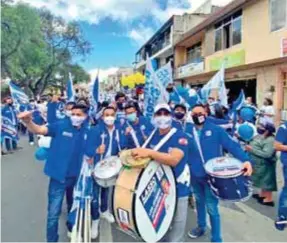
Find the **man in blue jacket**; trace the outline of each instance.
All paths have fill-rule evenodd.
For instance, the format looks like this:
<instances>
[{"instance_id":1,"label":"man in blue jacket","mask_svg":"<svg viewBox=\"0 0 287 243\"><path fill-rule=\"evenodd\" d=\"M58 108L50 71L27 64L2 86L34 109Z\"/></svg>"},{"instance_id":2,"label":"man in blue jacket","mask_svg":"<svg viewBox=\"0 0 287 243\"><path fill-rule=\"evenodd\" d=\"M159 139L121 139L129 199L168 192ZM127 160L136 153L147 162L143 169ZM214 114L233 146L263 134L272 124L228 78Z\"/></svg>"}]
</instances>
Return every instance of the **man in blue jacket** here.
<instances>
[{"instance_id":1,"label":"man in blue jacket","mask_svg":"<svg viewBox=\"0 0 287 243\"><path fill-rule=\"evenodd\" d=\"M283 167L283 172L284 184L282 190L280 194L279 201L278 214L278 218L276 222L276 228L279 230L284 230L284 229L287 225L287 122L286 122L280 126L276 134L274 146L277 151L281 151L281 160ZM281 221L284 221L285 223L280 224Z\"/></svg>"},{"instance_id":2,"label":"man in blue jacket","mask_svg":"<svg viewBox=\"0 0 287 243\"><path fill-rule=\"evenodd\" d=\"M70 209L72 205L73 195L73 190L78 178L82 164L84 151L86 147L86 140L89 132L88 115L87 117L88 108L81 105L75 105L72 110L72 113L70 119L65 119L61 121L52 123L45 126L39 126L32 121L32 112L24 112L19 114L18 116L26 125L28 130L35 134L50 136L52 138L47 160L45 165L44 172L50 179L48 191L48 205L47 228L46 236L48 242L54 242L58 241L58 223L61 211L63 199L67 190L70 197L67 196L69 208ZM71 225L67 225L70 232L71 230Z\"/></svg>"},{"instance_id":3,"label":"man in blue jacket","mask_svg":"<svg viewBox=\"0 0 287 243\"><path fill-rule=\"evenodd\" d=\"M93 161L95 165L101 160L108 157L118 155L119 152L126 147L125 136L121 136L121 128L119 123L115 123L116 119L116 110L112 107L107 107L103 109L102 122L98 125L92 128L87 140L87 146L85 151L85 155L89 158L91 162ZM114 219L113 215L109 211L108 206L108 202L109 188L105 188L101 187L95 182L93 186L93 198L91 206L92 222L92 230L91 235L92 239L97 238L98 234L100 212L102 218L105 218L108 222L113 223ZM99 207L99 198L101 203L100 209Z\"/></svg>"},{"instance_id":4,"label":"man in blue jacket","mask_svg":"<svg viewBox=\"0 0 287 243\"><path fill-rule=\"evenodd\" d=\"M149 136L153 130L154 128L150 121L148 120L144 117L139 115L136 109L134 102L129 102L125 107L125 113L126 119L125 123L123 127L123 131L127 138L128 147L131 148L139 147L144 144L144 142Z\"/></svg>"},{"instance_id":5,"label":"man in blue jacket","mask_svg":"<svg viewBox=\"0 0 287 243\"><path fill-rule=\"evenodd\" d=\"M173 110L173 117L172 126L180 130L184 131L185 129L186 123L186 119L187 109L185 105L183 104L176 104Z\"/></svg>"},{"instance_id":6,"label":"man in blue jacket","mask_svg":"<svg viewBox=\"0 0 287 243\"><path fill-rule=\"evenodd\" d=\"M13 105L13 101L11 97L6 97L5 100L4 99L5 104L1 110L1 115L10 119L11 120L13 125L17 128L18 124L18 120L17 118L16 111ZM12 153L12 149L15 150L20 149L20 147L17 147L17 140L12 140L8 138L4 138L6 149L9 153ZM11 149L11 145L12 143L12 147Z\"/></svg>"},{"instance_id":7,"label":"man in blue jacket","mask_svg":"<svg viewBox=\"0 0 287 243\"><path fill-rule=\"evenodd\" d=\"M172 127L172 120L171 109L168 104L159 104L155 107L154 114L154 122L156 130L148 140L146 148L136 148L132 150L132 154L136 159L148 157L162 164L171 166L176 180L177 194L177 203L175 215L173 219L172 226L163 239L167 242L184 242L185 228L187 217L188 200L190 181L189 167L187 162L188 156L188 139L184 132ZM160 142L164 141L165 137L170 134L170 136L161 147L157 151L155 148Z\"/></svg>"},{"instance_id":8,"label":"man in blue jacket","mask_svg":"<svg viewBox=\"0 0 287 243\"><path fill-rule=\"evenodd\" d=\"M221 234L220 219L218 208L218 199L213 194L207 182L207 175L204 168L204 163L211 159L218 157L223 156L223 150L227 151L235 157L243 162L243 166L246 171L245 175L251 175L252 171L252 167L247 156L241 148L239 144L234 141L222 128L212 123L207 120L207 114L203 106L197 104L192 110L192 117L194 125L190 123L186 130L189 137L189 161L191 172L191 183L196 200L197 216L197 221L198 225L197 228L191 230L188 234L191 238L197 238L203 235L206 229L206 209L210 217L211 227L211 242L221 242L222 240Z\"/></svg>"}]
</instances>

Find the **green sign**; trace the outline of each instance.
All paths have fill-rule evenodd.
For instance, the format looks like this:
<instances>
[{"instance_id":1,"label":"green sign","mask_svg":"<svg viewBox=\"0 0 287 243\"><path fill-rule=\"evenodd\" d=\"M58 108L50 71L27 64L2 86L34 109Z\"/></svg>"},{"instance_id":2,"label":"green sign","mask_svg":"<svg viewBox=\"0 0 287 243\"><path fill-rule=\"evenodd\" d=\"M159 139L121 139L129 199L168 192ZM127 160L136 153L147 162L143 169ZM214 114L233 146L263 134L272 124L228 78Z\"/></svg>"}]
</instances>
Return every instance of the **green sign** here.
<instances>
[{"instance_id":1,"label":"green sign","mask_svg":"<svg viewBox=\"0 0 287 243\"><path fill-rule=\"evenodd\" d=\"M245 64L245 52L244 50L240 50L240 51L225 55L225 56L214 58L210 60L210 69L211 71L218 70L221 68L223 61L225 61L225 68L227 68L237 66L244 64Z\"/></svg>"}]
</instances>

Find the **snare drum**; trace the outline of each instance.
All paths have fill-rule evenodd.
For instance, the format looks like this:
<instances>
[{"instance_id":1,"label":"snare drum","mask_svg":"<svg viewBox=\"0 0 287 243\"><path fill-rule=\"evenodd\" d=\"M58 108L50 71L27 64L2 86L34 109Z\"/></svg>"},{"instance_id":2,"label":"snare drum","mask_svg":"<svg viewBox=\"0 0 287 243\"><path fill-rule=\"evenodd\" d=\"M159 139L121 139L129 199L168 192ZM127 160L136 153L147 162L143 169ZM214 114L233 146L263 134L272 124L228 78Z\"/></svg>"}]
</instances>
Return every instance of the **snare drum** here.
<instances>
[{"instance_id":1,"label":"snare drum","mask_svg":"<svg viewBox=\"0 0 287 243\"><path fill-rule=\"evenodd\" d=\"M93 171L93 176L95 180L100 186L105 187L110 187L114 185L115 185L117 177L122 167L122 164L120 159L116 156L112 156L98 162L95 167Z\"/></svg>"},{"instance_id":2,"label":"snare drum","mask_svg":"<svg viewBox=\"0 0 287 243\"><path fill-rule=\"evenodd\" d=\"M224 200L233 201L233 202L244 201L248 200L252 194L252 189L251 182L249 177L243 176L243 170L242 163L238 160L234 158L228 157L218 157L220 158L215 158L208 161L205 165L205 169L209 177L209 183L211 187L212 191L217 198Z\"/></svg>"},{"instance_id":3,"label":"snare drum","mask_svg":"<svg viewBox=\"0 0 287 243\"><path fill-rule=\"evenodd\" d=\"M117 223L123 231L133 236L138 237L147 242L157 242L166 234L174 217L176 205L176 182L173 172L169 166L161 165L154 161L151 161L146 168L129 168L123 167L120 173L113 191L113 209L115 218Z\"/></svg>"}]
</instances>

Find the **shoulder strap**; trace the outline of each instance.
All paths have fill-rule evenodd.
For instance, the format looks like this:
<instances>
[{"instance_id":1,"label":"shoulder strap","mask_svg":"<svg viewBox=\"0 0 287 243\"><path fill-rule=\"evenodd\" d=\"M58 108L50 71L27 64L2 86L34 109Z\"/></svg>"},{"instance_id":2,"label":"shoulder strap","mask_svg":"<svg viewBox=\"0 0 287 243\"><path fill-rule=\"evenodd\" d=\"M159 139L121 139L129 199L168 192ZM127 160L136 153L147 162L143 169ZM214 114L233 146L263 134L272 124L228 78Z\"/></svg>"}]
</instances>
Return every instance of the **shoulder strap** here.
<instances>
[{"instance_id":1,"label":"shoulder strap","mask_svg":"<svg viewBox=\"0 0 287 243\"><path fill-rule=\"evenodd\" d=\"M205 164L205 160L204 159L202 150L199 137L195 127L193 127L193 134L198 150L203 164Z\"/></svg>"},{"instance_id":2,"label":"shoulder strap","mask_svg":"<svg viewBox=\"0 0 287 243\"><path fill-rule=\"evenodd\" d=\"M155 151L158 151L170 138L174 135L177 130L176 128L172 128L169 132L169 133L166 134L161 140L154 148Z\"/></svg>"},{"instance_id":3,"label":"shoulder strap","mask_svg":"<svg viewBox=\"0 0 287 243\"><path fill-rule=\"evenodd\" d=\"M116 131L116 139L119 151L121 151L120 142L119 132L117 128ZM111 137L111 139L112 139L112 138Z\"/></svg>"},{"instance_id":4,"label":"shoulder strap","mask_svg":"<svg viewBox=\"0 0 287 243\"><path fill-rule=\"evenodd\" d=\"M157 129L154 129L150 136L148 138L143 145L142 148L146 148L146 147L150 142L155 133Z\"/></svg>"},{"instance_id":5,"label":"shoulder strap","mask_svg":"<svg viewBox=\"0 0 287 243\"><path fill-rule=\"evenodd\" d=\"M154 148L153 150L158 151L172 136L177 130L176 128L172 128L160 141ZM142 147L144 148L149 144L155 133L157 129L155 129L146 141Z\"/></svg>"},{"instance_id":6,"label":"shoulder strap","mask_svg":"<svg viewBox=\"0 0 287 243\"><path fill-rule=\"evenodd\" d=\"M135 132L133 128L129 123L128 121L127 124L131 129L131 132L130 133L135 144L138 149L140 146L139 142L136 136Z\"/></svg>"}]
</instances>

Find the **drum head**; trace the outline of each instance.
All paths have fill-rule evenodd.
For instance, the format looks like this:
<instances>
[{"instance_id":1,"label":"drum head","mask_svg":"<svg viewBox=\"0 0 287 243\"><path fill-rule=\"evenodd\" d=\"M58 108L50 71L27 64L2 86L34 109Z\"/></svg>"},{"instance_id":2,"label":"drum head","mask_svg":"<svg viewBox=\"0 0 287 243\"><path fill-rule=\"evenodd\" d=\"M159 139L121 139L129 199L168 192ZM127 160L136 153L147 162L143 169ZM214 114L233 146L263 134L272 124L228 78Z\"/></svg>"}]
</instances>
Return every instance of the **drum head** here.
<instances>
[{"instance_id":1,"label":"drum head","mask_svg":"<svg viewBox=\"0 0 287 243\"><path fill-rule=\"evenodd\" d=\"M176 183L173 172L170 167L164 165L160 165L152 160L145 169L138 183L135 198L135 216L136 228L141 238L147 242L156 242L163 238L169 229L175 213L176 203Z\"/></svg>"},{"instance_id":2,"label":"drum head","mask_svg":"<svg viewBox=\"0 0 287 243\"><path fill-rule=\"evenodd\" d=\"M230 157L219 157L210 160L206 162L205 167L206 172L211 176L217 177L220 178L226 178L235 177L241 174L242 174L242 168L243 170L242 164L240 161L234 158Z\"/></svg>"},{"instance_id":3,"label":"drum head","mask_svg":"<svg viewBox=\"0 0 287 243\"><path fill-rule=\"evenodd\" d=\"M106 179L111 178L118 174L120 170L122 167L121 160L116 156L112 156L98 162L95 167L93 172L95 177L101 179Z\"/></svg>"}]
</instances>

